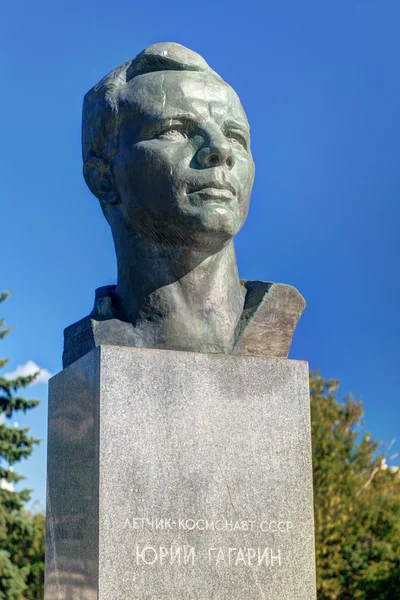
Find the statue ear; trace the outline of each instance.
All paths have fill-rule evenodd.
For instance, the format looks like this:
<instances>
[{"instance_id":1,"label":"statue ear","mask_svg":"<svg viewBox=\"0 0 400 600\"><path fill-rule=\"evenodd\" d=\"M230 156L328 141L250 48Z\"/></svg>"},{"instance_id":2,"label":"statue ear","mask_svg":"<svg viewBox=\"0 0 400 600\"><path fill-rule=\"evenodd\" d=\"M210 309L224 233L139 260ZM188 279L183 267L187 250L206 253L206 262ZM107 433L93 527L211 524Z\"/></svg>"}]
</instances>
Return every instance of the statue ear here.
<instances>
[{"instance_id":1,"label":"statue ear","mask_svg":"<svg viewBox=\"0 0 400 600\"><path fill-rule=\"evenodd\" d=\"M113 181L111 170L108 163L103 159L92 157L85 162L83 169L84 178L90 190L100 201L104 210L108 206L118 204L119 200Z\"/></svg>"}]
</instances>

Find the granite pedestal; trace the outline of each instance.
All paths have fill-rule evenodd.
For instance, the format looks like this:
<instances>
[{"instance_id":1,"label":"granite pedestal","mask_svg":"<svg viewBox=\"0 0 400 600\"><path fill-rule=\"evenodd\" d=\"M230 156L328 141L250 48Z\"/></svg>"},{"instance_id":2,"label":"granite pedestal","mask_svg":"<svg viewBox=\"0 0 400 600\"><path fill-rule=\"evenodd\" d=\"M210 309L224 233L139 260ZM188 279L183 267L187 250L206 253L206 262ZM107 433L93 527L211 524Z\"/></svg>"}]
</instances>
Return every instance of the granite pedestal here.
<instances>
[{"instance_id":1,"label":"granite pedestal","mask_svg":"<svg viewBox=\"0 0 400 600\"><path fill-rule=\"evenodd\" d=\"M45 600L315 600L315 583L309 401L307 362L234 355L218 355L110 346L100 346L51 379L49 405L48 486Z\"/></svg>"}]
</instances>

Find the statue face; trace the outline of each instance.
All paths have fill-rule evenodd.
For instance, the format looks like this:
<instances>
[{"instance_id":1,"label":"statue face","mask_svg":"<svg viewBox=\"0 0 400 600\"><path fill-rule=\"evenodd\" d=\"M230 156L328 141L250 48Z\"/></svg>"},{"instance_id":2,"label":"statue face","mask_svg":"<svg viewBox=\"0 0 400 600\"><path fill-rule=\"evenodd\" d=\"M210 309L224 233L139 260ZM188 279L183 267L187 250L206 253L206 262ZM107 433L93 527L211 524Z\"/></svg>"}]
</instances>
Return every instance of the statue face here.
<instances>
[{"instance_id":1,"label":"statue face","mask_svg":"<svg viewBox=\"0 0 400 600\"><path fill-rule=\"evenodd\" d=\"M208 73L181 71L164 71L136 76L126 87L125 95L120 102L123 119L120 132L118 151L111 165L114 184L120 201L119 208L128 227L157 243L215 252L236 235L244 223L247 214L254 175L254 167L249 144L249 128L245 113L235 92L227 85Z\"/></svg>"}]
</instances>

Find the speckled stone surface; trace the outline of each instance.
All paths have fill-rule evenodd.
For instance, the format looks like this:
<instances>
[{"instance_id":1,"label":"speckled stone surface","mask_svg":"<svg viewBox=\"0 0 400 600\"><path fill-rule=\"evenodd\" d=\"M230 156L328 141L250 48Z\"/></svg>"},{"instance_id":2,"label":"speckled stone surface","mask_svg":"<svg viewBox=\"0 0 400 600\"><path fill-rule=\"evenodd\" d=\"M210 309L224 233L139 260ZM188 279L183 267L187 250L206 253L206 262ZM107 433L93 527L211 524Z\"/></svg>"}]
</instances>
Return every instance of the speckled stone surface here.
<instances>
[{"instance_id":1,"label":"speckled stone surface","mask_svg":"<svg viewBox=\"0 0 400 600\"><path fill-rule=\"evenodd\" d=\"M315 600L312 486L308 384L308 368L306 362L245 356L202 354L161 350L104 346L97 348L52 379L50 389L48 494L49 498L46 581L46 600L256 600Z\"/></svg>"}]
</instances>

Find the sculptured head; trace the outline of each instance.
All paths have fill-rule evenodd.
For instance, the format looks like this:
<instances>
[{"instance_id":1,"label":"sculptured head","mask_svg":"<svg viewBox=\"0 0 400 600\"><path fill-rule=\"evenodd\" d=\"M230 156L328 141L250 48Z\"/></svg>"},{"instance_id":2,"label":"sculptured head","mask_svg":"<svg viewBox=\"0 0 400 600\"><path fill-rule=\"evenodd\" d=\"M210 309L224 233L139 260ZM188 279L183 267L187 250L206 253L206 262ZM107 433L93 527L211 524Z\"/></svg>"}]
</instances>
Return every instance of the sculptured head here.
<instances>
[{"instance_id":1,"label":"sculptured head","mask_svg":"<svg viewBox=\"0 0 400 600\"><path fill-rule=\"evenodd\" d=\"M254 165L250 150L249 127L245 113L234 90L217 75L198 54L173 42L152 45L136 57L110 73L85 96L83 112L83 154L85 179L91 190L99 199L106 217L113 229L122 217L126 226L153 243L211 252L218 251L238 233L246 218L254 175Z\"/></svg>"}]
</instances>

